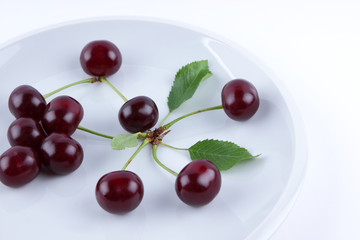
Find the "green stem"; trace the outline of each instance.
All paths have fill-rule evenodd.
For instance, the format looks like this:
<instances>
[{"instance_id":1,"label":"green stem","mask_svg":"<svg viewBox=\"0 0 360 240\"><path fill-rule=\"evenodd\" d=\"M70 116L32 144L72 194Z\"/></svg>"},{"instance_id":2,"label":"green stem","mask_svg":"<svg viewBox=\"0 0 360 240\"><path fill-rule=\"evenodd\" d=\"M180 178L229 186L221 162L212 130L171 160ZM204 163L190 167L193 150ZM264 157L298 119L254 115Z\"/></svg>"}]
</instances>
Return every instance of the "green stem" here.
<instances>
[{"instance_id":1,"label":"green stem","mask_svg":"<svg viewBox=\"0 0 360 240\"><path fill-rule=\"evenodd\" d=\"M184 148L180 148L174 147L170 145L166 144L165 143L161 141L160 144L165 146L169 148L176 149L174 150L179 150L188 151L189 149Z\"/></svg>"},{"instance_id":2,"label":"green stem","mask_svg":"<svg viewBox=\"0 0 360 240\"><path fill-rule=\"evenodd\" d=\"M147 134L147 133L140 132L136 133L138 134L137 138L139 139L144 138L146 138Z\"/></svg>"},{"instance_id":3,"label":"green stem","mask_svg":"<svg viewBox=\"0 0 360 240\"><path fill-rule=\"evenodd\" d=\"M44 95L43 96L45 99L53 95L54 94L59 92L70 87L84 83L92 83L94 82L94 78L88 78L90 79L81 80L64 86L51 92Z\"/></svg>"},{"instance_id":4,"label":"green stem","mask_svg":"<svg viewBox=\"0 0 360 240\"><path fill-rule=\"evenodd\" d=\"M112 85L105 77L101 77L100 80L101 82L105 82L106 83L120 96L124 101L125 102L127 102L128 101L122 93L121 95L121 92L115 88L116 87Z\"/></svg>"},{"instance_id":5,"label":"green stem","mask_svg":"<svg viewBox=\"0 0 360 240\"><path fill-rule=\"evenodd\" d=\"M218 105L220 106L216 106L212 107L199 110L189 113L178 118L170 122L165 125L164 126L166 130L168 129L177 122L185 118L202 112L214 110L221 109L223 108L222 105Z\"/></svg>"},{"instance_id":6,"label":"green stem","mask_svg":"<svg viewBox=\"0 0 360 240\"><path fill-rule=\"evenodd\" d=\"M114 137L100 133L89 129L79 125L77 128L78 129L92 134L106 138L111 139L115 138Z\"/></svg>"},{"instance_id":7,"label":"green stem","mask_svg":"<svg viewBox=\"0 0 360 240\"><path fill-rule=\"evenodd\" d=\"M153 157L157 164L162 167L162 168L175 176L178 176L178 174L174 171L170 169L163 164L158 160L156 152L157 152L158 145L153 145L152 154L153 152Z\"/></svg>"},{"instance_id":8,"label":"green stem","mask_svg":"<svg viewBox=\"0 0 360 240\"><path fill-rule=\"evenodd\" d=\"M127 167L139 152L150 142L148 139L145 139L143 142L136 151L125 164L122 169L123 170L125 170Z\"/></svg>"},{"instance_id":9,"label":"green stem","mask_svg":"<svg viewBox=\"0 0 360 240\"><path fill-rule=\"evenodd\" d=\"M161 120L160 126L162 126L167 118L170 116L171 112L169 110L169 112L162 121Z\"/></svg>"}]
</instances>

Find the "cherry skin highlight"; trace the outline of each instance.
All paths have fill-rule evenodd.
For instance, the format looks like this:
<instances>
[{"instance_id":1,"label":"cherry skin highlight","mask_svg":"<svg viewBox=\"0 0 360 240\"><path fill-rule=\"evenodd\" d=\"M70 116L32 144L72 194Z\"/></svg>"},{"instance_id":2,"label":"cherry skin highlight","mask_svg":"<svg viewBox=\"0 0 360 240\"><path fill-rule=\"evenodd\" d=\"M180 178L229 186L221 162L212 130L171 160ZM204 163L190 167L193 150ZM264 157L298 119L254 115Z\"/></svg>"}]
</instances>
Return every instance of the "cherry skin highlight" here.
<instances>
[{"instance_id":1,"label":"cherry skin highlight","mask_svg":"<svg viewBox=\"0 0 360 240\"><path fill-rule=\"evenodd\" d=\"M31 181L39 174L41 166L38 156L32 148L23 146L14 146L9 149L3 153L0 157L0 181L5 185L11 187L19 187L25 185Z\"/></svg>"},{"instance_id":2,"label":"cherry skin highlight","mask_svg":"<svg viewBox=\"0 0 360 240\"><path fill-rule=\"evenodd\" d=\"M41 161L48 169L57 174L61 175L68 174L78 169L81 164L83 160L83 150L80 144L69 136L65 134L61 133L52 133L44 139L40 147L39 153Z\"/></svg>"},{"instance_id":3,"label":"cherry skin highlight","mask_svg":"<svg viewBox=\"0 0 360 240\"><path fill-rule=\"evenodd\" d=\"M70 135L74 133L83 117L84 113L83 108L80 103L73 98L68 96L59 96L50 101L46 107L42 120L42 124L45 132L49 134L54 132L63 133Z\"/></svg>"},{"instance_id":4,"label":"cherry skin highlight","mask_svg":"<svg viewBox=\"0 0 360 240\"><path fill-rule=\"evenodd\" d=\"M154 126L157 123L159 115L158 113L158 109L154 101L148 97L144 96L139 96L131 99L124 103L120 110L118 115L119 121L122 127L126 130L132 133L141 132L148 130Z\"/></svg>"},{"instance_id":5,"label":"cherry skin highlight","mask_svg":"<svg viewBox=\"0 0 360 240\"><path fill-rule=\"evenodd\" d=\"M98 204L105 210L110 213L119 214L123 214L131 211L138 207L138 206L142 200L144 192L143 184L141 180L135 173L128 171L114 171L116 172L111 172L101 177L96 186L96 190L95 191Z\"/></svg>"},{"instance_id":6,"label":"cherry skin highlight","mask_svg":"<svg viewBox=\"0 0 360 240\"><path fill-rule=\"evenodd\" d=\"M257 111L259 107L259 98L258 93L254 85L249 82L245 80L240 79L236 79L227 83L223 88L221 95L222 101L222 105L225 112L231 119L238 121L242 121L250 119Z\"/></svg>"},{"instance_id":7,"label":"cherry skin highlight","mask_svg":"<svg viewBox=\"0 0 360 240\"><path fill-rule=\"evenodd\" d=\"M9 97L8 104L10 112L17 118L22 117L28 117L33 118L36 120L40 120L44 112L46 106L46 102L43 96L36 89L31 86L27 85L21 85L13 90Z\"/></svg>"},{"instance_id":8,"label":"cherry skin highlight","mask_svg":"<svg viewBox=\"0 0 360 240\"><path fill-rule=\"evenodd\" d=\"M40 145L45 136L45 134L42 128L38 122L31 118L26 118L22 117L17 119L9 126L7 134L8 139L11 146L21 145L22 146L27 146L32 148L37 149Z\"/></svg>"},{"instance_id":9,"label":"cherry skin highlight","mask_svg":"<svg viewBox=\"0 0 360 240\"><path fill-rule=\"evenodd\" d=\"M109 41L103 40L99 40L97 41L93 41L87 44L83 49L80 55L80 62L83 69L89 75L98 77L105 76L109 76L117 72L121 65L122 61L122 57L120 52L116 45Z\"/></svg>"},{"instance_id":10,"label":"cherry skin highlight","mask_svg":"<svg viewBox=\"0 0 360 240\"><path fill-rule=\"evenodd\" d=\"M175 185L175 189L178 196L183 202L191 206L197 207L205 205L211 202L215 198L219 191L221 186L221 175L218 169L215 164L205 159L199 159L195 160L187 165L181 170L176 179Z\"/></svg>"}]
</instances>

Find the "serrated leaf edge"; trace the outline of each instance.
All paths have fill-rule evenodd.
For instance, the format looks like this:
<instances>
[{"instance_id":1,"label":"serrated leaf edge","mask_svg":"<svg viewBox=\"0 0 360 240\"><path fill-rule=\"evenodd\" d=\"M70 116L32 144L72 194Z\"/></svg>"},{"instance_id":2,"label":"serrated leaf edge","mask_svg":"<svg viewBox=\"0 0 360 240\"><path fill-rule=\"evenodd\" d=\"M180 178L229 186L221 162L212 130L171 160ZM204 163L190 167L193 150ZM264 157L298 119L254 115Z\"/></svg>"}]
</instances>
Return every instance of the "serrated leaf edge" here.
<instances>
[{"instance_id":1,"label":"serrated leaf edge","mask_svg":"<svg viewBox=\"0 0 360 240\"><path fill-rule=\"evenodd\" d=\"M205 75L203 79L199 82L198 86L201 85L199 84L213 75L213 73L209 70L208 61L209 60L197 60L199 61L194 61L187 64L183 66L179 69L175 75L175 77L172 83L172 86L170 90L169 94L167 98L167 101L170 112L171 112L178 108L182 103L179 106L172 110L170 110L169 102L170 94L173 90L174 86L174 84L177 78L181 71L187 67L188 65L201 62L206 62L207 66L207 68L203 70L207 70L208 73ZM197 78L200 73L201 72L200 70L196 77ZM186 101L185 99L184 103ZM197 90L197 87L196 88ZM196 93L196 90L195 91Z\"/></svg>"},{"instance_id":2,"label":"serrated leaf edge","mask_svg":"<svg viewBox=\"0 0 360 240\"><path fill-rule=\"evenodd\" d=\"M192 147L201 142L210 141L216 141L224 143L229 143L234 145L238 147L247 151L251 156L251 157L243 159L236 161L233 165L228 168L226 168L218 169L221 170L221 171L230 169L238 163L244 161L253 159L258 157L263 154L261 154L255 155L255 156L250 153L246 148L240 146L233 142L229 141L220 140L216 139L203 139L205 140L201 140L192 145L189 149L190 158L193 160L197 160L193 158L192 157L191 150ZM227 156L231 157L231 155L218 155L219 156ZM218 154L213 154L211 155L218 156L216 155ZM192 152L196 152L194 151L192 151Z\"/></svg>"}]
</instances>

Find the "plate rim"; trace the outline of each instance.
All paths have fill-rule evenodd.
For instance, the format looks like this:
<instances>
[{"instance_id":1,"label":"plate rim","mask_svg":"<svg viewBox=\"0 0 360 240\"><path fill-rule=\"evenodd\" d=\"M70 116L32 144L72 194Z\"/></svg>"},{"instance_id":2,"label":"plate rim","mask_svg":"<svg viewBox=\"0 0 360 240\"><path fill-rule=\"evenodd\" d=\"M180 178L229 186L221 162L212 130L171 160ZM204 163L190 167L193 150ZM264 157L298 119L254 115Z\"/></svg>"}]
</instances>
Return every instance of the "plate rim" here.
<instances>
[{"instance_id":1,"label":"plate rim","mask_svg":"<svg viewBox=\"0 0 360 240\"><path fill-rule=\"evenodd\" d=\"M119 16L108 16L85 18L64 21L38 28L16 36L0 44L0 51L13 44L20 41L38 34L52 30L73 25L96 22L107 21L133 21L154 23L166 25L196 32L210 37L217 40L242 53L251 61L259 67L269 78L274 84L279 91L283 98L286 106L289 112L294 133L294 163L288 180L279 198L276 203L259 225L252 230L245 238L247 240L264 239L268 239L277 231L288 215L293 207L302 189L308 166L308 147L306 139L306 135L303 119L293 97L282 81L273 70L269 69L266 64L253 54L237 43L208 29L194 25L166 18L151 17L147 16L123 15Z\"/></svg>"}]
</instances>

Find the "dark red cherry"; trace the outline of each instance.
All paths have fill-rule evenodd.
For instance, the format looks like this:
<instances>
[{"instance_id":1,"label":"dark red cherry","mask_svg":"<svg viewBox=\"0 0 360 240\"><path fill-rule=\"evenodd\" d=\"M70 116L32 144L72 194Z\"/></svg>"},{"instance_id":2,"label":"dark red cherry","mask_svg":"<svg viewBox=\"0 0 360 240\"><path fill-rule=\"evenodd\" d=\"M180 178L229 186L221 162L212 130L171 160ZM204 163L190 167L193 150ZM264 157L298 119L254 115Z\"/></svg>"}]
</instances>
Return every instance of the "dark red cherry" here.
<instances>
[{"instance_id":1,"label":"dark red cherry","mask_svg":"<svg viewBox=\"0 0 360 240\"><path fill-rule=\"evenodd\" d=\"M97 41L93 41L87 44L83 49L80 55L80 62L83 69L86 73L92 76L108 76L113 74L117 72L121 65L122 61L122 57L120 52L116 45L109 41L103 40L99 40Z\"/></svg>"},{"instance_id":2,"label":"dark red cherry","mask_svg":"<svg viewBox=\"0 0 360 240\"><path fill-rule=\"evenodd\" d=\"M135 173L128 171L114 171L116 172L111 172L101 177L96 186L96 198L99 205L105 210L111 213L126 213L131 211L135 209L140 203L143 197L144 191L143 184L141 180Z\"/></svg>"},{"instance_id":3,"label":"dark red cherry","mask_svg":"<svg viewBox=\"0 0 360 240\"><path fill-rule=\"evenodd\" d=\"M254 85L249 82L245 80L240 79L236 79L227 83L223 88L221 95L222 101L222 105L225 112L231 119L239 121L247 120L251 118L255 114L259 107L259 98L258 93Z\"/></svg>"},{"instance_id":4,"label":"dark red cherry","mask_svg":"<svg viewBox=\"0 0 360 240\"><path fill-rule=\"evenodd\" d=\"M221 175L217 167L211 162L205 159L199 159L192 162L185 166L177 176L175 186L176 192L179 198L185 203L191 206L200 206L205 205L212 201L215 198L219 191L221 186Z\"/></svg>"},{"instance_id":5,"label":"dark red cherry","mask_svg":"<svg viewBox=\"0 0 360 240\"><path fill-rule=\"evenodd\" d=\"M9 126L7 134L8 139L11 146L21 145L22 146L28 146L32 148L37 149L40 145L42 141L45 136L45 134L42 128L38 122L31 118L26 118L22 117L17 119Z\"/></svg>"},{"instance_id":6,"label":"dark red cherry","mask_svg":"<svg viewBox=\"0 0 360 240\"><path fill-rule=\"evenodd\" d=\"M118 116L120 123L124 129L132 133L141 132L148 130L154 126L157 123L159 115L158 114L158 109L154 101L148 97L144 96L139 96L131 99L124 103L120 109Z\"/></svg>"},{"instance_id":7,"label":"dark red cherry","mask_svg":"<svg viewBox=\"0 0 360 240\"><path fill-rule=\"evenodd\" d=\"M24 185L32 180L39 174L41 165L38 156L34 150L29 147L21 146L14 146L9 149L3 153L0 157L0 181L4 184L10 187L19 187Z\"/></svg>"},{"instance_id":8,"label":"dark red cherry","mask_svg":"<svg viewBox=\"0 0 360 240\"><path fill-rule=\"evenodd\" d=\"M22 85L15 88L9 97L8 104L10 112L17 118L22 117L28 117L33 118L37 120L41 119L46 106L46 102L43 96L34 88L28 85Z\"/></svg>"},{"instance_id":9,"label":"dark red cherry","mask_svg":"<svg viewBox=\"0 0 360 240\"><path fill-rule=\"evenodd\" d=\"M65 134L59 133L52 133L44 139L40 147L39 153L41 162L50 170L55 173L61 175L70 173L76 170L81 164L83 160L83 150L80 144L75 140Z\"/></svg>"},{"instance_id":10,"label":"dark red cherry","mask_svg":"<svg viewBox=\"0 0 360 240\"><path fill-rule=\"evenodd\" d=\"M83 117L84 112L82 107L80 103L73 98L68 96L59 96L50 101L46 107L42 120L42 124L45 132L49 134L53 132L64 133L70 135L74 133Z\"/></svg>"}]
</instances>

